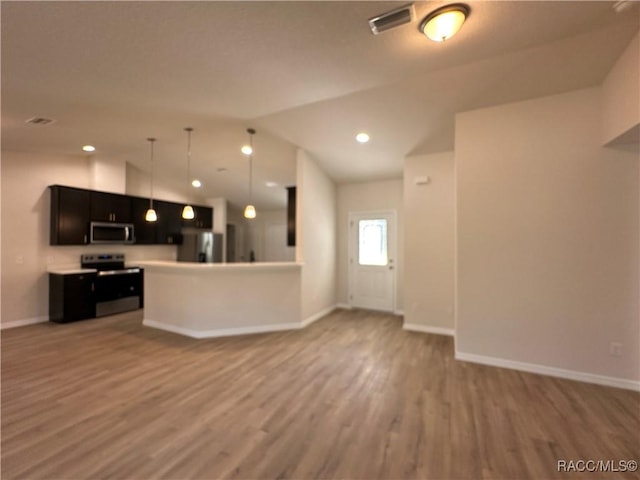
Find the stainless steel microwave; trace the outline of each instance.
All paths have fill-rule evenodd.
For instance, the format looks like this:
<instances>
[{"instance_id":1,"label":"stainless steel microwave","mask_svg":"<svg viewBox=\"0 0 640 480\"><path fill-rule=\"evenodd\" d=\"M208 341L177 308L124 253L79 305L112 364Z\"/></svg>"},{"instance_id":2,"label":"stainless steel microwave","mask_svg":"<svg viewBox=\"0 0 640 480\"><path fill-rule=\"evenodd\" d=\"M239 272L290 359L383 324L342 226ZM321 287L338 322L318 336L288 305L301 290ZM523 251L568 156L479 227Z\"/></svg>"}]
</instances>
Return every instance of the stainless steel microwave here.
<instances>
[{"instance_id":1,"label":"stainless steel microwave","mask_svg":"<svg viewBox=\"0 0 640 480\"><path fill-rule=\"evenodd\" d=\"M90 225L90 244L133 244L135 240L134 233L134 224L121 223L91 222Z\"/></svg>"}]
</instances>

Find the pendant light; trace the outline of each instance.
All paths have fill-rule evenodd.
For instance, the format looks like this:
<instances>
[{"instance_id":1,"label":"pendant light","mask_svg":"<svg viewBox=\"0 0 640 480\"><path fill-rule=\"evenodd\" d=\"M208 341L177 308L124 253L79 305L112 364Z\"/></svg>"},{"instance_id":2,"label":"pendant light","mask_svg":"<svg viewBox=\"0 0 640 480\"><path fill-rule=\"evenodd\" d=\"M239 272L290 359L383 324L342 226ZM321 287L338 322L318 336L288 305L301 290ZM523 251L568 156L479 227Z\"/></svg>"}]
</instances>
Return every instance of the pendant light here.
<instances>
[{"instance_id":1,"label":"pendant light","mask_svg":"<svg viewBox=\"0 0 640 480\"><path fill-rule=\"evenodd\" d=\"M253 145L253 135L257 132L252 128L246 130L249 135L249 148L247 149L243 148L243 153L250 152L248 153L249 159L249 203L245 208L244 213L244 217L250 219L254 219L256 216L256 211L255 207L252 203L252 167Z\"/></svg>"},{"instance_id":2,"label":"pendant light","mask_svg":"<svg viewBox=\"0 0 640 480\"><path fill-rule=\"evenodd\" d=\"M191 133L194 129L190 127L187 127L184 129L187 133L188 138L187 151L187 184L190 185L190 176L191 154ZM195 216L194 211L192 205L186 204L183 209L182 214L182 219L192 220Z\"/></svg>"},{"instance_id":3,"label":"pendant light","mask_svg":"<svg viewBox=\"0 0 640 480\"><path fill-rule=\"evenodd\" d=\"M145 215L145 220L148 222L157 222L157 215L155 210L153 207L153 189L154 157L154 142L157 140L154 138L147 138L150 144L150 161L151 165L150 186L150 201L149 208Z\"/></svg>"}]
</instances>

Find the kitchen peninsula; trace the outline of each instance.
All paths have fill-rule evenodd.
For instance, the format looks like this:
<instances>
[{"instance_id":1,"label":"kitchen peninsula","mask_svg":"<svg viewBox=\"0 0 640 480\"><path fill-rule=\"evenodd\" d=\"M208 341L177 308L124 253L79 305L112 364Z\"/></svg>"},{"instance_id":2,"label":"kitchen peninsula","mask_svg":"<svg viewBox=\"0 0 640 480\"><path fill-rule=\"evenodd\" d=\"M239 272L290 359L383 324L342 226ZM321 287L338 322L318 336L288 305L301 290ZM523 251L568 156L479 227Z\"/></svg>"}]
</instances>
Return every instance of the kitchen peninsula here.
<instances>
[{"instance_id":1,"label":"kitchen peninsula","mask_svg":"<svg viewBox=\"0 0 640 480\"><path fill-rule=\"evenodd\" d=\"M146 261L139 264L145 268L144 288L145 294L144 325L196 338L203 338L302 328L301 313L301 264L292 262L237 263L202 263L159 261Z\"/></svg>"}]
</instances>

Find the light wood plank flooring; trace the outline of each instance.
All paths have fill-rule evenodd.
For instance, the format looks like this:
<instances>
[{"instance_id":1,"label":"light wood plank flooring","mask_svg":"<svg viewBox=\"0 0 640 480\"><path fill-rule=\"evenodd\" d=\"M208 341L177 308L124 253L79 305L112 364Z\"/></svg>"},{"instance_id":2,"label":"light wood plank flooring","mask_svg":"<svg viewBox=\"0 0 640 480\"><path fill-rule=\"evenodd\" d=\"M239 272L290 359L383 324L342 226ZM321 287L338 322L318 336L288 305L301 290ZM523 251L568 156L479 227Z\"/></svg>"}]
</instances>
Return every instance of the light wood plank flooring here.
<instances>
[{"instance_id":1,"label":"light wood plank flooring","mask_svg":"<svg viewBox=\"0 0 640 480\"><path fill-rule=\"evenodd\" d=\"M2 399L1 463L3 479L73 478L82 479L346 478L357 479L451 478L524 479L568 478L556 471L558 459L640 460L640 395L633 392L454 361L452 338L402 331L400 317L357 311L337 311L304 330L209 340L195 340L141 326L140 312L66 325L44 324L2 331ZM606 474L606 478L637 478L626 474Z\"/></svg>"}]
</instances>

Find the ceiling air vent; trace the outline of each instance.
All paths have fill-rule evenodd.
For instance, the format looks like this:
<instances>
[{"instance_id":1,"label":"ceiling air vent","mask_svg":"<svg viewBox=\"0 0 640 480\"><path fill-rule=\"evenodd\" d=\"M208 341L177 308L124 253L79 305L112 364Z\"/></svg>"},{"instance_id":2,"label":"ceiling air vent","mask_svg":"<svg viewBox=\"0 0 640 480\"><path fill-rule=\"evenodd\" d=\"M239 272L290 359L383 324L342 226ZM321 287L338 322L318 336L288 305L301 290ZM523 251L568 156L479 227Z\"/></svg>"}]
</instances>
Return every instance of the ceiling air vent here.
<instances>
[{"instance_id":1,"label":"ceiling air vent","mask_svg":"<svg viewBox=\"0 0 640 480\"><path fill-rule=\"evenodd\" d=\"M42 117L34 117L24 121L29 124L40 125L47 125L55 122L55 120L49 119Z\"/></svg>"},{"instance_id":2,"label":"ceiling air vent","mask_svg":"<svg viewBox=\"0 0 640 480\"><path fill-rule=\"evenodd\" d=\"M385 31L410 22L414 19L415 13L413 4L408 4L370 19L368 22L373 34L377 35Z\"/></svg>"}]
</instances>

